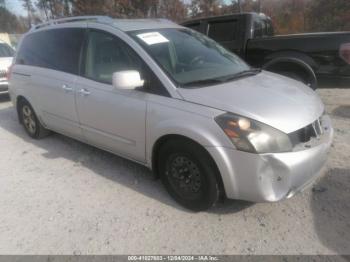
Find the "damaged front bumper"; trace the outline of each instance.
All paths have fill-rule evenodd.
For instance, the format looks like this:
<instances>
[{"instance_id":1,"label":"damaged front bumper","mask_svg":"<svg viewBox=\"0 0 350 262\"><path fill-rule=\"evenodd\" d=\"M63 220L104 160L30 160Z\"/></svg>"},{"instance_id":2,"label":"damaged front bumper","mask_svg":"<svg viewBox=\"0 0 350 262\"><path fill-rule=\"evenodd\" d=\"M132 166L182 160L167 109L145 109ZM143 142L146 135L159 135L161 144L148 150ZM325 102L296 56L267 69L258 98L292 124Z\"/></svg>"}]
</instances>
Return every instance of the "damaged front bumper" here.
<instances>
[{"instance_id":1,"label":"damaged front bumper","mask_svg":"<svg viewBox=\"0 0 350 262\"><path fill-rule=\"evenodd\" d=\"M322 119L323 134L309 142L298 145L292 152L267 154L254 154L223 147L206 147L216 162L221 173L227 198L239 199L256 202L272 202L291 197L296 193L301 191L313 182L321 173L321 171L327 159L328 152L332 142L333 136L333 130L330 120L328 116L323 116Z\"/></svg>"}]
</instances>

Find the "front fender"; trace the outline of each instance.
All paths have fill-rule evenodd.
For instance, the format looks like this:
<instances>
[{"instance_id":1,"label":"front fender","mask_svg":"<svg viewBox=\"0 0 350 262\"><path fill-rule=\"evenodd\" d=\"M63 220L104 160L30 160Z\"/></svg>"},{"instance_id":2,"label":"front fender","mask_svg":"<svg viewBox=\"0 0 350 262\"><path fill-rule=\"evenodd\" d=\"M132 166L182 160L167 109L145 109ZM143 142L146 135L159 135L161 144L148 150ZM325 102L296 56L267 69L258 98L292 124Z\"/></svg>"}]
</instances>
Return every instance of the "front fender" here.
<instances>
[{"instance_id":1,"label":"front fender","mask_svg":"<svg viewBox=\"0 0 350 262\"><path fill-rule=\"evenodd\" d=\"M148 107L146 127L146 156L147 162L151 167L153 149L157 141L163 137L169 135L177 135L185 137L192 140L205 147L216 147L218 146L233 147L233 145L215 121L214 118L223 112L219 110L211 109L206 110L206 107L202 107L202 111L201 114L188 110L157 104L150 104Z\"/></svg>"}]
</instances>

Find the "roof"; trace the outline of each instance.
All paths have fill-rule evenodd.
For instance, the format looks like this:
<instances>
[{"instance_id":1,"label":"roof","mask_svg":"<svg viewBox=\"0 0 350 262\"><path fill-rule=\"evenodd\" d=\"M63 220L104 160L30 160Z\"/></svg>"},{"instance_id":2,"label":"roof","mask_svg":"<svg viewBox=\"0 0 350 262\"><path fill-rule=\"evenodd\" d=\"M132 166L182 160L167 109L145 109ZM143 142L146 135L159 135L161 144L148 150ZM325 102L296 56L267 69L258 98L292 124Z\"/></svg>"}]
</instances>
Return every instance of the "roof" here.
<instances>
[{"instance_id":1,"label":"roof","mask_svg":"<svg viewBox=\"0 0 350 262\"><path fill-rule=\"evenodd\" d=\"M165 19L113 19L107 16L78 16L76 17L71 17L59 19L51 20L47 22L33 26L31 30L33 31L37 29L55 25L76 22L88 22L106 24L114 27L119 29L123 31L130 31L148 29L171 28L175 28L182 27L169 20Z\"/></svg>"},{"instance_id":2,"label":"roof","mask_svg":"<svg viewBox=\"0 0 350 262\"><path fill-rule=\"evenodd\" d=\"M171 28L175 28L182 27L174 23L169 20L163 19L114 19L114 21L113 26L123 31L130 31L148 29Z\"/></svg>"}]
</instances>

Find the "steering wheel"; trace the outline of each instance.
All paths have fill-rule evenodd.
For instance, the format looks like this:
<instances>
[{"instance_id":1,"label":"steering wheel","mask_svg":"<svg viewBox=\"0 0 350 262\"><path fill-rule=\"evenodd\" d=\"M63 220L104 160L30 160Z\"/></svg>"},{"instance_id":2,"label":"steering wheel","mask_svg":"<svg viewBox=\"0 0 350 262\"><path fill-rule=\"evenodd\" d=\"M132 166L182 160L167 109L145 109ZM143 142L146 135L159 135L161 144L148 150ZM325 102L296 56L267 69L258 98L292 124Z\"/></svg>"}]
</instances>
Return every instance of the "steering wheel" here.
<instances>
[{"instance_id":1,"label":"steering wheel","mask_svg":"<svg viewBox=\"0 0 350 262\"><path fill-rule=\"evenodd\" d=\"M203 58L205 57L201 56L197 56L195 57L191 60L189 64L192 65L199 64L202 60L203 62Z\"/></svg>"}]
</instances>

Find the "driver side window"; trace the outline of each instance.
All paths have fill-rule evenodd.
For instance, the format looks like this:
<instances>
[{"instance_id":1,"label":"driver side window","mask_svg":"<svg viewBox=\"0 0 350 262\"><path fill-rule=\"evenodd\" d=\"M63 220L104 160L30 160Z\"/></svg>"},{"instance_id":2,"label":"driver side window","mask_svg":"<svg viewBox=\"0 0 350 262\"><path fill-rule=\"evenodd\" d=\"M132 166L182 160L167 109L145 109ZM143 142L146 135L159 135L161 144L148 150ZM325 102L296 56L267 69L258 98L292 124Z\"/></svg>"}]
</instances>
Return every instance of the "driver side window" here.
<instances>
[{"instance_id":1,"label":"driver side window","mask_svg":"<svg viewBox=\"0 0 350 262\"><path fill-rule=\"evenodd\" d=\"M82 76L100 82L108 84L112 84L112 77L114 72L129 70L134 70L138 71L145 82L144 86L141 90L146 92L164 96L170 96L168 92L153 72L149 68L144 61L140 58L136 52L120 39L113 35L102 31L94 30L90 30L85 51L85 60L83 64Z\"/></svg>"},{"instance_id":2,"label":"driver side window","mask_svg":"<svg viewBox=\"0 0 350 262\"><path fill-rule=\"evenodd\" d=\"M112 76L114 72L129 70L136 70L140 71L140 67L141 63L140 59L133 59L130 55L130 48L119 39L110 34L99 31L90 31L87 43L84 71L84 76L97 81L110 84L112 83Z\"/></svg>"}]
</instances>

